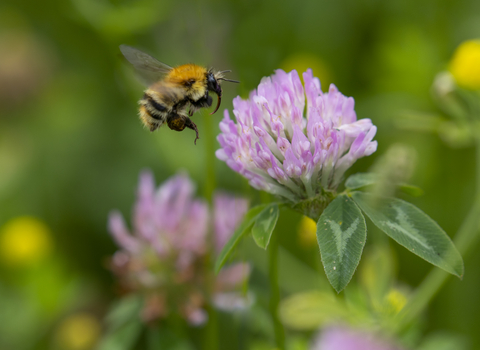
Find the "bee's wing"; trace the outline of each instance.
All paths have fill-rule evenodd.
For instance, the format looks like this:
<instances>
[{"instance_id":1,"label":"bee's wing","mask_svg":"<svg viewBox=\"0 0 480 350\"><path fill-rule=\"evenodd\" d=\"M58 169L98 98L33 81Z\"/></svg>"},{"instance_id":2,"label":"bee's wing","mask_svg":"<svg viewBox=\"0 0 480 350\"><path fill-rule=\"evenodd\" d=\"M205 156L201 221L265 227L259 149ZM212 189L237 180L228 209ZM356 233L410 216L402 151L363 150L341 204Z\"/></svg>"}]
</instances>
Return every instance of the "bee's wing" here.
<instances>
[{"instance_id":1,"label":"bee's wing","mask_svg":"<svg viewBox=\"0 0 480 350\"><path fill-rule=\"evenodd\" d=\"M120 49L125 58L133 65L136 70L147 85L160 81L164 76L170 72L173 68L168 65L161 62L149 55L139 50L129 46L125 45L120 45Z\"/></svg>"}]
</instances>

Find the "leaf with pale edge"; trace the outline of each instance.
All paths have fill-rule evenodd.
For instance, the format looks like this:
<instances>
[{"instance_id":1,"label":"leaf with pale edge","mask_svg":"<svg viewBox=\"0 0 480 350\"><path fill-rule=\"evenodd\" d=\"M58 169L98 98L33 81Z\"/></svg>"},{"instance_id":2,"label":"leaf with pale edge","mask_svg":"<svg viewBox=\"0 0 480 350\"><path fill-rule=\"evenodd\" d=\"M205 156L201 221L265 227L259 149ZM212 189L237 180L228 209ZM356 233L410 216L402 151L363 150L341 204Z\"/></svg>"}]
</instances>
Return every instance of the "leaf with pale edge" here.
<instances>
[{"instance_id":1,"label":"leaf with pale edge","mask_svg":"<svg viewBox=\"0 0 480 350\"><path fill-rule=\"evenodd\" d=\"M463 277L464 267L462 258L450 238L436 222L418 208L411 204L402 200L393 198L378 198L366 193L358 192L353 192L352 196L355 202L367 215L375 225L400 244L407 248L410 251L436 266L441 268L448 272L461 278Z\"/></svg>"},{"instance_id":2,"label":"leaf with pale edge","mask_svg":"<svg viewBox=\"0 0 480 350\"><path fill-rule=\"evenodd\" d=\"M215 266L215 273L218 273L226 261L229 256L240 241L240 240L247 232L250 227L254 224L257 217L265 208L268 205L266 204L255 207L249 210L246 214L243 221L238 228L237 228L232 236L222 249L216 261Z\"/></svg>"},{"instance_id":3,"label":"leaf with pale edge","mask_svg":"<svg viewBox=\"0 0 480 350\"><path fill-rule=\"evenodd\" d=\"M346 180L345 184L346 188L351 189L357 189L377 183L379 180L379 175L375 173L357 173L352 175Z\"/></svg>"},{"instance_id":4,"label":"leaf with pale edge","mask_svg":"<svg viewBox=\"0 0 480 350\"><path fill-rule=\"evenodd\" d=\"M252 229L252 235L257 245L262 248L266 249L269 243L272 234L277 222L279 215L279 209L278 204L274 203L267 206L257 217L254 225Z\"/></svg>"},{"instance_id":5,"label":"leaf with pale edge","mask_svg":"<svg viewBox=\"0 0 480 350\"><path fill-rule=\"evenodd\" d=\"M360 210L352 199L344 194L339 196L331 202L321 215L317 224L317 238L320 249L322 262L328 279L333 288L338 292L344 289L351 279L359 263L366 239L366 227L365 220Z\"/></svg>"}]
</instances>

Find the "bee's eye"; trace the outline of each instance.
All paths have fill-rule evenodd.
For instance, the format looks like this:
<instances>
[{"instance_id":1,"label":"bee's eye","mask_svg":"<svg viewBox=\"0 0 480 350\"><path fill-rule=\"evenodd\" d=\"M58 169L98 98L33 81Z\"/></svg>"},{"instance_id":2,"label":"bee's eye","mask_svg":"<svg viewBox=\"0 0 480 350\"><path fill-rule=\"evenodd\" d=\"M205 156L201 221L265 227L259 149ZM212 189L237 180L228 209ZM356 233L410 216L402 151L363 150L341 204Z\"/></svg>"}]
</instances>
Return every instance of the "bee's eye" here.
<instances>
[{"instance_id":1,"label":"bee's eye","mask_svg":"<svg viewBox=\"0 0 480 350\"><path fill-rule=\"evenodd\" d=\"M185 86L190 87L195 83L195 79L190 79L184 82L184 84Z\"/></svg>"}]
</instances>

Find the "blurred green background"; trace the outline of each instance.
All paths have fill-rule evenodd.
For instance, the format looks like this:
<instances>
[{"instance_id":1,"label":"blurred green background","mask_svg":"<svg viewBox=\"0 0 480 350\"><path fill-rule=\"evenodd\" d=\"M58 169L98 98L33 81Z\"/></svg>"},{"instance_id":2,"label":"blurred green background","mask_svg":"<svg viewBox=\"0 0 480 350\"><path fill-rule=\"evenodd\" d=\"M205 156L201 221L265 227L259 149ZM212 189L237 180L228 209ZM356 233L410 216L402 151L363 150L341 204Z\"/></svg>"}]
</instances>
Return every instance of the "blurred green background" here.
<instances>
[{"instance_id":1,"label":"blurred green background","mask_svg":"<svg viewBox=\"0 0 480 350\"><path fill-rule=\"evenodd\" d=\"M186 169L198 185L198 195L208 194L207 181L214 175L217 186L257 200L260 196L222 162L215 160L213 171L206 156L219 147L215 140L223 109L232 109L232 97L244 96L276 68L305 70L309 66L320 79L324 92L332 82L346 95L355 97L358 118L371 118L377 127L378 152L356 163L350 172L365 171L392 145L399 142L412 147L416 153L417 164L410 182L426 191L423 197L408 199L437 221L453 237L473 200L474 152L472 146L444 143L436 134L415 132L398 128L397 120L410 111L440 114L430 94L435 75L446 68L453 51L462 41L480 36L480 1L410 0L395 2L372 0L309 1L65 0L3 0L0 5L0 229L20 232L15 239L2 239L0 274L0 349L36 349L65 348L63 340L78 325L90 331L93 340L101 330L101 320L116 295L113 279L104 262L116 249L106 229L107 212L116 207L129 217L140 169L152 168L159 183L181 169ZM142 127L137 117L137 101L142 95L142 87L119 57L120 43L138 47L170 65L192 62L234 71L228 77L240 80L241 84L224 84L223 106L211 119L214 131L209 130L204 113L194 115L202 138L193 146L194 133L189 130L179 133L164 128L152 134ZM447 332L466 339L472 349L480 349L479 319L480 255L471 253L465 260L465 277L463 281L451 278L425 313L424 333ZM399 281L413 287L417 286L432 267L428 264L390 241L396 256ZM299 216L291 214L286 221L282 242L298 255L303 255L295 236ZM304 260L323 273L314 257L317 249L311 249Z\"/></svg>"}]
</instances>

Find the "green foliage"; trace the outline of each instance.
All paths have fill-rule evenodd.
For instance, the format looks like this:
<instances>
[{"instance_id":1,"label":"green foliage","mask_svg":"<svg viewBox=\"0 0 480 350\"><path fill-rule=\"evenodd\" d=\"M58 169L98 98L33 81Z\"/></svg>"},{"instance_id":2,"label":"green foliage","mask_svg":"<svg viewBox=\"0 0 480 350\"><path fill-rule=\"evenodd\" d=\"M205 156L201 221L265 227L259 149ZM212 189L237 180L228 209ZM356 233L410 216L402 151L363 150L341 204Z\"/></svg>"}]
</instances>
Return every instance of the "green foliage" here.
<instances>
[{"instance_id":1,"label":"green foliage","mask_svg":"<svg viewBox=\"0 0 480 350\"><path fill-rule=\"evenodd\" d=\"M218 273L222 267L226 262L229 256L233 251L240 241L249 231L248 231L255 223L257 218L263 211L268 205L259 205L249 210L246 214L243 221L229 240L224 246L221 251L216 261L215 266L215 272Z\"/></svg>"},{"instance_id":2,"label":"green foliage","mask_svg":"<svg viewBox=\"0 0 480 350\"><path fill-rule=\"evenodd\" d=\"M122 299L113 305L109 313L106 317L107 331L99 343L98 350L128 350L132 348L141 334L143 328L140 318L140 313L143 301L139 295L133 295Z\"/></svg>"},{"instance_id":3,"label":"green foliage","mask_svg":"<svg viewBox=\"0 0 480 350\"><path fill-rule=\"evenodd\" d=\"M378 175L374 173L357 173L352 175L347 179L345 183L345 187L351 190L359 189L377 183L379 180Z\"/></svg>"},{"instance_id":4,"label":"green foliage","mask_svg":"<svg viewBox=\"0 0 480 350\"><path fill-rule=\"evenodd\" d=\"M406 194L407 194L413 197L418 197L423 195L424 193L424 191L420 188L416 186L407 184L402 184L400 185L399 186L399 190Z\"/></svg>"},{"instance_id":5,"label":"green foliage","mask_svg":"<svg viewBox=\"0 0 480 350\"><path fill-rule=\"evenodd\" d=\"M189 343L188 340L176 334L167 327L151 327L147 329L147 350L171 349L172 350L191 350L195 349L192 344Z\"/></svg>"},{"instance_id":6,"label":"green foliage","mask_svg":"<svg viewBox=\"0 0 480 350\"><path fill-rule=\"evenodd\" d=\"M413 253L450 273L462 278L464 271L463 259L448 236L439 225L418 208L411 204L399 199L391 198L377 198L369 194L360 192L353 192L352 197L357 205L364 211L374 224L393 239Z\"/></svg>"},{"instance_id":7,"label":"green foliage","mask_svg":"<svg viewBox=\"0 0 480 350\"><path fill-rule=\"evenodd\" d=\"M115 331L127 324L130 320L139 318L139 314L143 303L142 298L138 295L132 295L127 297L123 298L115 303L111 308L105 319L106 322L110 331Z\"/></svg>"},{"instance_id":8,"label":"green foliage","mask_svg":"<svg viewBox=\"0 0 480 350\"><path fill-rule=\"evenodd\" d=\"M271 236L276 225L279 215L279 208L277 203L273 203L265 207L261 213L257 217L254 225L252 229L252 235L257 245L262 248L266 249L270 241Z\"/></svg>"},{"instance_id":9,"label":"green foliage","mask_svg":"<svg viewBox=\"0 0 480 350\"><path fill-rule=\"evenodd\" d=\"M375 173L357 173L352 175L347 179L345 183L345 187L350 190L358 190L370 186L377 184L381 179L379 175ZM403 183L397 185L399 190L405 193L414 197L420 196L424 193L422 189L416 186Z\"/></svg>"},{"instance_id":10,"label":"green foliage","mask_svg":"<svg viewBox=\"0 0 480 350\"><path fill-rule=\"evenodd\" d=\"M289 328L303 330L316 330L323 326L348 317L348 310L343 303L332 294L325 292L306 292L296 294L284 300L281 305L280 310L280 316L284 324Z\"/></svg>"},{"instance_id":11,"label":"green foliage","mask_svg":"<svg viewBox=\"0 0 480 350\"><path fill-rule=\"evenodd\" d=\"M366 227L365 220L360 210L351 198L344 194L332 201L322 214L317 224L317 237L323 264L327 276L332 286L338 293L344 289L351 279L359 263L366 240Z\"/></svg>"},{"instance_id":12,"label":"green foliage","mask_svg":"<svg viewBox=\"0 0 480 350\"><path fill-rule=\"evenodd\" d=\"M142 331L143 327L142 323L137 319L128 322L118 329L106 334L100 342L98 346L98 350L127 350L132 349L139 337Z\"/></svg>"},{"instance_id":13,"label":"green foliage","mask_svg":"<svg viewBox=\"0 0 480 350\"><path fill-rule=\"evenodd\" d=\"M447 334L442 332L442 333L433 334L428 336L421 344L416 350L466 350L470 349L468 342L466 339L458 335L451 334Z\"/></svg>"}]
</instances>

